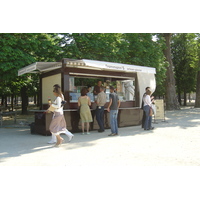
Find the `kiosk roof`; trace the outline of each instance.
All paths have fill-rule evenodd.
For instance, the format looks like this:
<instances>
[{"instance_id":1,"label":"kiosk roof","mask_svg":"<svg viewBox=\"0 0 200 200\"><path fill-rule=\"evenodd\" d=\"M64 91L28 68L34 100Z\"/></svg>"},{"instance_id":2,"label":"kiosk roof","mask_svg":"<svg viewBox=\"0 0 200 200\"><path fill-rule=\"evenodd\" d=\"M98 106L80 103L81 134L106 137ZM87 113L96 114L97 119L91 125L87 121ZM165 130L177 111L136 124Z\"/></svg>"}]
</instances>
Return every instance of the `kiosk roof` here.
<instances>
[{"instance_id":1,"label":"kiosk roof","mask_svg":"<svg viewBox=\"0 0 200 200\"><path fill-rule=\"evenodd\" d=\"M110 62L93 60L81 59L83 60L76 60L64 58L65 59L63 59L66 64L67 67L86 68L85 69L91 68L95 70L114 71L122 71L130 73L132 72L136 73L139 72L155 74L156 73L156 69L155 68L142 66L134 65L119 63ZM18 76L28 73L43 73L54 70L54 69L61 68L62 66L62 62L36 62L23 68L19 70L18 71Z\"/></svg>"}]
</instances>

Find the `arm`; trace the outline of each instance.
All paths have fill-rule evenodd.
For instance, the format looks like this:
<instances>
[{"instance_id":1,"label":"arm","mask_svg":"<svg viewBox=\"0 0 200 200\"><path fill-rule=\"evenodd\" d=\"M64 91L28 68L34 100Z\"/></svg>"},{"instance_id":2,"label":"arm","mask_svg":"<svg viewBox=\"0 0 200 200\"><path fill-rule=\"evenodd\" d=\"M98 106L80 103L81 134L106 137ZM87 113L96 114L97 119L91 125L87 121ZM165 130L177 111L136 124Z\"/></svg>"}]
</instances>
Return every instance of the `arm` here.
<instances>
[{"instance_id":1,"label":"arm","mask_svg":"<svg viewBox=\"0 0 200 200\"><path fill-rule=\"evenodd\" d=\"M80 96L78 99L78 107L80 107Z\"/></svg>"},{"instance_id":2,"label":"arm","mask_svg":"<svg viewBox=\"0 0 200 200\"><path fill-rule=\"evenodd\" d=\"M108 106L107 111L110 112L110 107L112 103L112 98L110 98L110 101Z\"/></svg>"},{"instance_id":3,"label":"arm","mask_svg":"<svg viewBox=\"0 0 200 200\"><path fill-rule=\"evenodd\" d=\"M118 108L119 108L121 104L120 100L118 100Z\"/></svg>"},{"instance_id":4,"label":"arm","mask_svg":"<svg viewBox=\"0 0 200 200\"><path fill-rule=\"evenodd\" d=\"M91 106L91 101L89 97L88 98L88 106Z\"/></svg>"}]
</instances>

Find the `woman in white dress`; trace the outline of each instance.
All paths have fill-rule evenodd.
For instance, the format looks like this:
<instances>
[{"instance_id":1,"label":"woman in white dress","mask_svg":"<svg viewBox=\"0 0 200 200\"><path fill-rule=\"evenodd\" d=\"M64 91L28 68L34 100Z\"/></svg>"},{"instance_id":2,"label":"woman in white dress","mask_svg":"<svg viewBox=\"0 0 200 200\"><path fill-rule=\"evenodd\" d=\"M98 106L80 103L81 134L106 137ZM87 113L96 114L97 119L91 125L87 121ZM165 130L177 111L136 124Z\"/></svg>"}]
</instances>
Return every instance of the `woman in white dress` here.
<instances>
[{"instance_id":1,"label":"woman in white dress","mask_svg":"<svg viewBox=\"0 0 200 200\"><path fill-rule=\"evenodd\" d=\"M52 137L56 137L57 142L56 142L55 146L60 146L63 140L60 136L61 133L65 133L69 138L69 140L70 142L74 135L66 129L66 122L63 113L63 107L61 102L65 99L64 98L60 88L56 87L55 86L53 92L56 97L55 101L49 106L51 106L55 109L52 120L50 124L49 129L52 134Z\"/></svg>"}]
</instances>

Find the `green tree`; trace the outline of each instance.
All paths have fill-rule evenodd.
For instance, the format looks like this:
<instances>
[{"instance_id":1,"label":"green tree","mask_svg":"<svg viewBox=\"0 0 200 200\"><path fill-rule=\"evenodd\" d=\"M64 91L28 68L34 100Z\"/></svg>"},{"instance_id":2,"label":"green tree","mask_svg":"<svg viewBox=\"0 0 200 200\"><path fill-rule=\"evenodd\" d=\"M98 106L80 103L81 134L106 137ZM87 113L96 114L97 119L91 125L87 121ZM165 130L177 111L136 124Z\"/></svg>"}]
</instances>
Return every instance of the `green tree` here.
<instances>
[{"instance_id":1,"label":"green tree","mask_svg":"<svg viewBox=\"0 0 200 200\"><path fill-rule=\"evenodd\" d=\"M40 61L54 61L58 59L60 55L61 51L59 44L60 40L57 34L49 34L41 33L43 34L35 33L8 33L4 34L0 34L0 81L3 82L4 80L4 87L6 87L6 83L10 81L21 82L22 110L23 114L27 113L27 100L28 94L27 96L28 89L30 85L31 80L30 75L26 74L20 77L17 77L17 73L19 69L24 67L39 60Z\"/></svg>"},{"instance_id":2,"label":"green tree","mask_svg":"<svg viewBox=\"0 0 200 200\"><path fill-rule=\"evenodd\" d=\"M63 47L63 51L67 57L77 59L87 59L98 60L114 62L118 62L121 60L121 56L123 56L122 49L123 51L123 45L124 43L122 39L122 34L120 33L105 33L107 34L101 33L74 33L72 34L63 34L63 38L62 43Z\"/></svg>"},{"instance_id":3,"label":"green tree","mask_svg":"<svg viewBox=\"0 0 200 200\"><path fill-rule=\"evenodd\" d=\"M161 34L164 39L165 39L166 47L163 52L165 56L166 60L168 63L168 65L166 66L166 70L165 87L165 93L166 109L169 110L180 109L180 105L179 105L176 93L175 80L173 66L171 55L171 41L172 33L165 33Z\"/></svg>"},{"instance_id":4,"label":"green tree","mask_svg":"<svg viewBox=\"0 0 200 200\"><path fill-rule=\"evenodd\" d=\"M198 70L197 74L196 89L196 94L195 107L200 107L200 34L196 34L197 36L197 70Z\"/></svg>"},{"instance_id":5,"label":"green tree","mask_svg":"<svg viewBox=\"0 0 200 200\"><path fill-rule=\"evenodd\" d=\"M197 45L196 34L192 33L181 33L177 34L172 35L172 43L171 47L172 51L172 58L174 66L176 85L176 86L178 94L179 103L181 104L181 95L183 92L184 96L184 106L186 106L187 98L186 94L195 91L196 83L197 63Z\"/></svg>"},{"instance_id":6,"label":"green tree","mask_svg":"<svg viewBox=\"0 0 200 200\"><path fill-rule=\"evenodd\" d=\"M127 42L126 46L126 50L123 62L130 64L152 67L156 68L156 86L157 84L156 90L154 94L156 96L163 96L165 91L164 88L164 82L166 69L166 65L165 58L163 52L163 51L165 47L165 42L161 36L160 38L158 34L144 33L129 33L122 35L124 36L124 40ZM157 38L154 42L153 37L156 37L157 35Z\"/></svg>"}]
</instances>

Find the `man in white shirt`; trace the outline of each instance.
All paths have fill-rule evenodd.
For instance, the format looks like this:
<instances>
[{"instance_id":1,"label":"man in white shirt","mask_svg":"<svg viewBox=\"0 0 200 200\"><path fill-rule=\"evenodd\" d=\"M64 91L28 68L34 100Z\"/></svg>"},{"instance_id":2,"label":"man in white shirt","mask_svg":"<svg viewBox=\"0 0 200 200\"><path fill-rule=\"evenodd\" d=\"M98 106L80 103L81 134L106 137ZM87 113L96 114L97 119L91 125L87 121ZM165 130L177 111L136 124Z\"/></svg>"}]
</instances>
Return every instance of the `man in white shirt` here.
<instances>
[{"instance_id":1,"label":"man in white shirt","mask_svg":"<svg viewBox=\"0 0 200 200\"><path fill-rule=\"evenodd\" d=\"M151 91L149 90L147 90L146 93L147 94L143 96L143 99L144 105L143 109L145 113L145 119L144 126L144 130L150 130L154 128L154 127L151 126L152 120L152 116L150 116L150 109L152 109L152 103L150 95L151 95Z\"/></svg>"}]
</instances>

